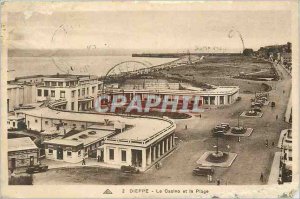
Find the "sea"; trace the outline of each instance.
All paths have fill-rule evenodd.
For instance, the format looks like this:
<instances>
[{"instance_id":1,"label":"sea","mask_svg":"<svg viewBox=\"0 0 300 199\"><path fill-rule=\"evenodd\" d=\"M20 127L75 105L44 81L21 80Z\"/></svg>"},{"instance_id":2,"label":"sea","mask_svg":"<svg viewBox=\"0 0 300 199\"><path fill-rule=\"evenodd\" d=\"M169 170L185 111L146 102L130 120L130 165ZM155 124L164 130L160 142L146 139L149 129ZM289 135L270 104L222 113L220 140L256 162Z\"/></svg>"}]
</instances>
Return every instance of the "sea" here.
<instances>
[{"instance_id":1,"label":"sea","mask_svg":"<svg viewBox=\"0 0 300 199\"><path fill-rule=\"evenodd\" d=\"M125 72L142 68L158 65L176 60L176 58L164 58L142 57L133 57L128 55L116 56L76 56L54 57L8 57L8 80L12 80L16 77L26 76L31 75L41 75L66 74L66 73L73 74L81 74L102 76L106 74L113 66L119 65L112 71L116 73L121 72Z\"/></svg>"}]
</instances>

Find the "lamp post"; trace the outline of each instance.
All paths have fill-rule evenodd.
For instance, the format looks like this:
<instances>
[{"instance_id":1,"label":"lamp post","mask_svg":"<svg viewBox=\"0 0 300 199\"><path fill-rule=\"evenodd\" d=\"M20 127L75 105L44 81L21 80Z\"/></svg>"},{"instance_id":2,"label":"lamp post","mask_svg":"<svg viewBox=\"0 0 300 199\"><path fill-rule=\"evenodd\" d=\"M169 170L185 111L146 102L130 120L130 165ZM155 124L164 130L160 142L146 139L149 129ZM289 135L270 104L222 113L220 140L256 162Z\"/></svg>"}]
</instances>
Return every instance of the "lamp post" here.
<instances>
[{"instance_id":1,"label":"lamp post","mask_svg":"<svg viewBox=\"0 0 300 199\"><path fill-rule=\"evenodd\" d=\"M216 150L216 154L220 153L219 152L219 147L218 138L219 136L217 134L217 139Z\"/></svg>"},{"instance_id":2,"label":"lamp post","mask_svg":"<svg viewBox=\"0 0 300 199\"><path fill-rule=\"evenodd\" d=\"M240 112L238 114L238 126L239 128L239 124Z\"/></svg>"}]
</instances>

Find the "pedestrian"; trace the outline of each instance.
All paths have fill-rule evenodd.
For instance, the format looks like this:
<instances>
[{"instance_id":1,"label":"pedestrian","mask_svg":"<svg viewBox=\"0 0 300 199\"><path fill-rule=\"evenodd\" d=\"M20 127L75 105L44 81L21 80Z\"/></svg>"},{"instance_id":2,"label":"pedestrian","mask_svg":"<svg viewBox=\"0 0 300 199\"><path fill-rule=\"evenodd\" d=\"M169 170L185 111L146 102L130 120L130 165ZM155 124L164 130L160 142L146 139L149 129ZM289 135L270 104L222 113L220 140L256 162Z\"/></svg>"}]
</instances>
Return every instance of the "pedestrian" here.
<instances>
[{"instance_id":1,"label":"pedestrian","mask_svg":"<svg viewBox=\"0 0 300 199\"><path fill-rule=\"evenodd\" d=\"M275 142L273 140L272 145L273 148L275 146Z\"/></svg>"},{"instance_id":2,"label":"pedestrian","mask_svg":"<svg viewBox=\"0 0 300 199\"><path fill-rule=\"evenodd\" d=\"M268 139L266 139L265 144L266 147L268 147Z\"/></svg>"},{"instance_id":3,"label":"pedestrian","mask_svg":"<svg viewBox=\"0 0 300 199\"><path fill-rule=\"evenodd\" d=\"M276 115L276 121L278 119L278 115Z\"/></svg>"},{"instance_id":4,"label":"pedestrian","mask_svg":"<svg viewBox=\"0 0 300 199\"><path fill-rule=\"evenodd\" d=\"M13 169L12 168L11 177L15 177L16 175Z\"/></svg>"},{"instance_id":5,"label":"pedestrian","mask_svg":"<svg viewBox=\"0 0 300 199\"><path fill-rule=\"evenodd\" d=\"M217 179L217 185L220 185L220 179Z\"/></svg>"},{"instance_id":6,"label":"pedestrian","mask_svg":"<svg viewBox=\"0 0 300 199\"><path fill-rule=\"evenodd\" d=\"M202 117L200 113L199 117L200 115L200 119Z\"/></svg>"},{"instance_id":7,"label":"pedestrian","mask_svg":"<svg viewBox=\"0 0 300 199\"><path fill-rule=\"evenodd\" d=\"M187 130L187 125L185 125L185 129Z\"/></svg>"},{"instance_id":8,"label":"pedestrian","mask_svg":"<svg viewBox=\"0 0 300 199\"><path fill-rule=\"evenodd\" d=\"M85 161L85 157L83 157L82 161L82 165L86 165Z\"/></svg>"},{"instance_id":9,"label":"pedestrian","mask_svg":"<svg viewBox=\"0 0 300 199\"><path fill-rule=\"evenodd\" d=\"M100 155L97 156L97 161L100 162Z\"/></svg>"},{"instance_id":10,"label":"pedestrian","mask_svg":"<svg viewBox=\"0 0 300 199\"><path fill-rule=\"evenodd\" d=\"M260 181L263 182L264 180L264 176L262 172L260 176Z\"/></svg>"}]
</instances>

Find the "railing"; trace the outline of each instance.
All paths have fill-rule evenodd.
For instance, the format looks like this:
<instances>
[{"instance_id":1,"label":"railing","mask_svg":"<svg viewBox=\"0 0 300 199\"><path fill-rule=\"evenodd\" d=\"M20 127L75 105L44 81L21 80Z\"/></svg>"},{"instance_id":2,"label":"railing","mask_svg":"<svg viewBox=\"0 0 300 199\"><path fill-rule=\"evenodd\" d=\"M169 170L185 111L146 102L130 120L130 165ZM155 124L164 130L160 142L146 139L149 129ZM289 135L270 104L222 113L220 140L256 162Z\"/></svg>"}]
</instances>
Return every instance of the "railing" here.
<instances>
[{"instance_id":1,"label":"railing","mask_svg":"<svg viewBox=\"0 0 300 199\"><path fill-rule=\"evenodd\" d=\"M144 140L140 140L126 139L109 138L107 139L108 141L117 142L123 142L132 143L145 144L157 137L168 131L173 128L175 129L175 125L174 122L168 119L162 118L152 117L148 117L147 115L147 118L150 118L163 120L170 123L171 125L155 134Z\"/></svg>"}]
</instances>

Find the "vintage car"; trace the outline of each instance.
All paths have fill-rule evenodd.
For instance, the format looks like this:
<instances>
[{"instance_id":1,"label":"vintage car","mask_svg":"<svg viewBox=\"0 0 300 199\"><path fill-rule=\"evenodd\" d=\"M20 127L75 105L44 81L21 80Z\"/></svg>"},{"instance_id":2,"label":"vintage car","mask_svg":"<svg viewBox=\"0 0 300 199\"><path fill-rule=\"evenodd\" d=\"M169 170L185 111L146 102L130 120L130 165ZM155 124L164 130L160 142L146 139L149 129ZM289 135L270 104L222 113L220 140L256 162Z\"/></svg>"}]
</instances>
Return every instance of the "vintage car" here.
<instances>
[{"instance_id":1,"label":"vintage car","mask_svg":"<svg viewBox=\"0 0 300 199\"><path fill-rule=\"evenodd\" d=\"M256 112L261 112L262 111L260 107L255 107L251 110L254 110Z\"/></svg>"},{"instance_id":2,"label":"vintage car","mask_svg":"<svg viewBox=\"0 0 300 199\"><path fill-rule=\"evenodd\" d=\"M254 106L261 107L263 106L263 103L257 102L252 102L251 105L251 107L256 107Z\"/></svg>"},{"instance_id":3,"label":"vintage car","mask_svg":"<svg viewBox=\"0 0 300 199\"><path fill-rule=\"evenodd\" d=\"M202 176L213 175L214 173L214 169L210 167L203 167L199 166L201 167L195 167L197 168L193 169L193 175Z\"/></svg>"},{"instance_id":4,"label":"vintage car","mask_svg":"<svg viewBox=\"0 0 300 199\"><path fill-rule=\"evenodd\" d=\"M41 165L37 164L39 165L35 165L27 167L26 172L27 173L31 174L33 173L40 172L44 172L48 170L48 165Z\"/></svg>"},{"instance_id":5,"label":"vintage car","mask_svg":"<svg viewBox=\"0 0 300 199\"><path fill-rule=\"evenodd\" d=\"M227 131L221 130L217 131L213 131L213 136L223 136L226 132Z\"/></svg>"},{"instance_id":6,"label":"vintage car","mask_svg":"<svg viewBox=\"0 0 300 199\"><path fill-rule=\"evenodd\" d=\"M226 132L227 131L231 128L230 127L229 123L221 123L221 125L224 129L225 127Z\"/></svg>"},{"instance_id":7,"label":"vintage car","mask_svg":"<svg viewBox=\"0 0 300 199\"><path fill-rule=\"evenodd\" d=\"M124 173L139 173L140 172L139 169L133 166L121 166L121 171Z\"/></svg>"}]
</instances>

